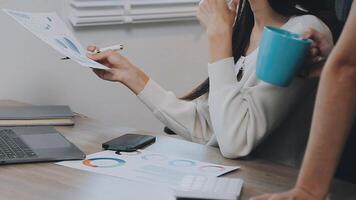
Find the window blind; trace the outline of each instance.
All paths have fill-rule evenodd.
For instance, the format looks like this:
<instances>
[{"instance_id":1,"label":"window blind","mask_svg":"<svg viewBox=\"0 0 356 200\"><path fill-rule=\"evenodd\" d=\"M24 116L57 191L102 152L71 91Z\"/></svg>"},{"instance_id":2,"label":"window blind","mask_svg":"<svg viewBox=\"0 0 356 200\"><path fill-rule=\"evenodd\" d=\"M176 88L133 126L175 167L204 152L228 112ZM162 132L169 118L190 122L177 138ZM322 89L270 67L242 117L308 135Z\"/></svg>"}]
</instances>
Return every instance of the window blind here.
<instances>
[{"instance_id":1,"label":"window blind","mask_svg":"<svg viewBox=\"0 0 356 200\"><path fill-rule=\"evenodd\" d=\"M69 19L73 26L87 26L106 25L117 24L136 23L159 22L191 20L195 20L196 11L200 0L69 0Z\"/></svg>"}]
</instances>

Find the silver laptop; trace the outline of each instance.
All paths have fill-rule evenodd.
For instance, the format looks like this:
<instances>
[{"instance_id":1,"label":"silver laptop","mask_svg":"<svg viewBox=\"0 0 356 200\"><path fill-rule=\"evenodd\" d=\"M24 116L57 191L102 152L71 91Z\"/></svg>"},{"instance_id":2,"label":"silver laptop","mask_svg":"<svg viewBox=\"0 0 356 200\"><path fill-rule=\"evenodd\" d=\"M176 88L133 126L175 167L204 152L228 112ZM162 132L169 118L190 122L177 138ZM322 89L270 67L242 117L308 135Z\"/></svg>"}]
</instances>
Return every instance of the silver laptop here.
<instances>
[{"instance_id":1,"label":"silver laptop","mask_svg":"<svg viewBox=\"0 0 356 200\"><path fill-rule=\"evenodd\" d=\"M24 163L39 162L56 161L71 160L84 159L85 155L83 152L70 142L56 130L52 127L39 127L36 126L32 127L0 127L0 164L7 164Z\"/></svg>"}]
</instances>

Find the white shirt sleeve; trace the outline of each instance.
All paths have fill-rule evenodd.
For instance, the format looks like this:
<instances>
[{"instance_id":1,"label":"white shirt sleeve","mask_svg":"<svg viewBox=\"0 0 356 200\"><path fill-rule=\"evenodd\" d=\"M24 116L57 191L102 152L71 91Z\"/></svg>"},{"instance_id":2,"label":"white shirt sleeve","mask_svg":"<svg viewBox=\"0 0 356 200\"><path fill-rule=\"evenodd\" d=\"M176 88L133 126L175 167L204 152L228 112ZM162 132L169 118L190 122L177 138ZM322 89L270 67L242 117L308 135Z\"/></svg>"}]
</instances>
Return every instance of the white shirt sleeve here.
<instances>
[{"instance_id":1,"label":"white shirt sleeve","mask_svg":"<svg viewBox=\"0 0 356 200\"><path fill-rule=\"evenodd\" d=\"M202 143L207 143L210 139L213 134L212 128L208 125L206 114L203 109L199 109L199 101L187 101L177 98L173 92L167 91L158 85L154 80L150 79L142 92L137 96L153 113L157 118L169 128L179 135L191 141Z\"/></svg>"},{"instance_id":2,"label":"white shirt sleeve","mask_svg":"<svg viewBox=\"0 0 356 200\"><path fill-rule=\"evenodd\" d=\"M301 82L292 85L287 88L276 87L260 81L254 87L242 87L242 85L237 83L233 71L233 58L228 58L209 65L210 88L209 99L209 108L215 136L219 145L221 153L228 158L236 158L246 156L266 137L268 133L280 123L282 119L286 117L287 113L291 111L293 107L300 97L302 88L304 88L304 84Z\"/></svg>"}]
</instances>

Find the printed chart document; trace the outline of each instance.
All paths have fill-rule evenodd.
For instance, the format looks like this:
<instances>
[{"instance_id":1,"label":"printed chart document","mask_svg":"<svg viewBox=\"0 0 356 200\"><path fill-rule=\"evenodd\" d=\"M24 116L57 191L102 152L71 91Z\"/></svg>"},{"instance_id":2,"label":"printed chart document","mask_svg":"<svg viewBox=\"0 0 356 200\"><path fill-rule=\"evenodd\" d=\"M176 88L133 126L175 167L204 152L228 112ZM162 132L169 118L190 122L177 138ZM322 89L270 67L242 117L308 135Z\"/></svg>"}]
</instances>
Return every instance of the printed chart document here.
<instances>
[{"instance_id":1,"label":"printed chart document","mask_svg":"<svg viewBox=\"0 0 356 200\"><path fill-rule=\"evenodd\" d=\"M90 59L86 57L86 52L75 37L67 27L65 23L61 19L55 12L47 13L31 13L16 11L14 10L4 9L2 10L14 19L28 30L62 54L70 58L82 66L93 68L102 69L108 69L105 66Z\"/></svg>"},{"instance_id":2,"label":"printed chart document","mask_svg":"<svg viewBox=\"0 0 356 200\"><path fill-rule=\"evenodd\" d=\"M59 165L68 167L102 174L109 175L136 181L160 184L163 184L173 189L178 188L184 176L195 175L213 177L217 177L235 170L240 167L227 166L208 163L182 158L174 157L158 153L156 153L144 150L140 150L132 153L121 153L121 155L117 155L114 151L105 151L92 154L87 156L86 160L80 161L67 161L55 163Z\"/></svg>"}]
</instances>

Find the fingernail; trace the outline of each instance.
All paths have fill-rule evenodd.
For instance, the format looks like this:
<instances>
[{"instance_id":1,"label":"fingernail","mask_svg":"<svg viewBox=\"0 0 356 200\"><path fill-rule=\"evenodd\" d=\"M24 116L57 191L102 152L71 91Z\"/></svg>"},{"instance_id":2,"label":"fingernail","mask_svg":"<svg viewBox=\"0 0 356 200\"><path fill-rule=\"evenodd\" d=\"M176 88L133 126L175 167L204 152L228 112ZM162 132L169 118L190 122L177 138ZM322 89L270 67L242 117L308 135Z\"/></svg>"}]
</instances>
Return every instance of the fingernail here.
<instances>
[{"instance_id":1,"label":"fingernail","mask_svg":"<svg viewBox=\"0 0 356 200\"><path fill-rule=\"evenodd\" d=\"M325 58L320 56L317 58L318 62L319 62L323 61Z\"/></svg>"}]
</instances>

